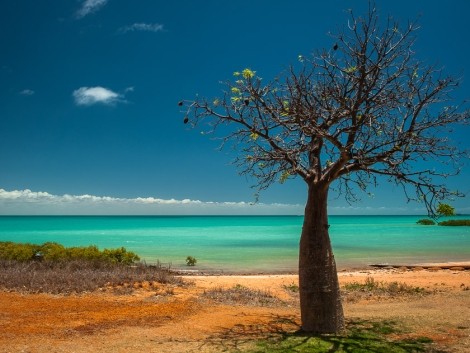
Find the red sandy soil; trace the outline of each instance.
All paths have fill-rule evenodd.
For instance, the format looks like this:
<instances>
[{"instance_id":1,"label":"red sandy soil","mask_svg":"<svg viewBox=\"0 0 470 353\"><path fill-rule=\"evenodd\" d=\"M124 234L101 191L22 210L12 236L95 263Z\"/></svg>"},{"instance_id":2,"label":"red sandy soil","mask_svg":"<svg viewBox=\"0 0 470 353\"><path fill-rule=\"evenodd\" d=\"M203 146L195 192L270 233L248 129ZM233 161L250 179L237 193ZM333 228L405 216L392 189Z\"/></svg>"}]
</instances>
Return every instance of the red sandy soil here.
<instances>
[{"instance_id":1,"label":"red sandy soil","mask_svg":"<svg viewBox=\"0 0 470 353\"><path fill-rule=\"evenodd\" d=\"M299 318L298 299L285 287L297 283L297 275L262 275L258 276L189 276L184 278L193 284L183 287L152 287L144 286L127 295L116 295L110 290L87 294L66 296L41 294L22 294L14 292L0 292L0 352L114 352L219 352L241 349L257 339L271 337L282 332L293 332L299 329ZM342 285L351 282L363 282L368 276L377 281L392 282L396 281L425 288L434 294L423 296L412 296L390 299L367 298L344 303L345 315L348 319L381 320L396 320L410 328L410 337L426 336L434 340L438 348L443 349L447 352L470 352L470 271L433 269L429 270L380 269L338 273ZM283 304L266 307L247 305L221 304L200 297L205 290L216 288L229 288L238 284L254 289L267 290L282 300Z\"/></svg>"}]
</instances>

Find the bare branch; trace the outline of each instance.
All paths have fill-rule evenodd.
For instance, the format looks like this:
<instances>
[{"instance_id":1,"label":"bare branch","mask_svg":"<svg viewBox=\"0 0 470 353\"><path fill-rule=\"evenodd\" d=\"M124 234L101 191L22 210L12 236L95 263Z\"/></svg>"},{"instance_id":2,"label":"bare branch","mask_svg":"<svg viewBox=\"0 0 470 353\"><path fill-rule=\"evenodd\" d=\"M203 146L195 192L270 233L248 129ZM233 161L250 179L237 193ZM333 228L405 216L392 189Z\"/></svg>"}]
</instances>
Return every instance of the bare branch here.
<instances>
[{"instance_id":1,"label":"bare branch","mask_svg":"<svg viewBox=\"0 0 470 353\"><path fill-rule=\"evenodd\" d=\"M291 177L300 176L309 185L315 184L329 186L335 181L336 188L351 202L357 200L356 190L366 191L368 185L377 185L380 175L403 187L408 200L422 201L432 215L437 201L461 195L444 187L445 177L460 172L460 160L469 154L452 145L448 138L454 125L469 123L469 110L464 106L448 105L452 100L450 94L457 88L459 81L453 77L445 76L441 69L426 65L416 59L412 50L418 25L409 22L403 29L389 17L383 30L375 9L371 8L367 16L358 18L352 13L345 31L333 36L335 43L334 50L320 50L310 58L302 58L300 68L292 66L276 80L266 83L250 68L237 73L234 82L226 82L224 94L215 100L198 99L184 102L188 116L194 125L204 121L208 123L209 131L221 133L223 144L231 143L240 153L234 162L240 169L241 173L255 177L258 181L257 187L261 190L276 182L283 182ZM438 161L443 166L438 170L430 165Z\"/></svg>"}]
</instances>

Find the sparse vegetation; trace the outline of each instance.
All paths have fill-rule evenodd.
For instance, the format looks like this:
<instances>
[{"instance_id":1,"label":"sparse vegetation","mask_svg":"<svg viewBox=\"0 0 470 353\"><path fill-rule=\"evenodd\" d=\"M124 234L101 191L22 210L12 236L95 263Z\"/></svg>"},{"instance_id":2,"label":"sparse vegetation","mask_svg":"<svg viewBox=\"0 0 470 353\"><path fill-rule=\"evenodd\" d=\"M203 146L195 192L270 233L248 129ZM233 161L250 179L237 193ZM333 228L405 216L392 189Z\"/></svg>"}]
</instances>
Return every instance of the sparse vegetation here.
<instances>
[{"instance_id":1,"label":"sparse vegetation","mask_svg":"<svg viewBox=\"0 0 470 353\"><path fill-rule=\"evenodd\" d=\"M364 283L356 282L352 282L343 286L343 299L347 301L352 302L369 297L393 297L409 295L423 295L429 293L424 288L412 286L405 283L393 282L385 282L377 281L372 277L367 277Z\"/></svg>"},{"instance_id":2,"label":"sparse vegetation","mask_svg":"<svg viewBox=\"0 0 470 353\"><path fill-rule=\"evenodd\" d=\"M268 291L254 290L239 284L227 289L219 287L204 291L203 297L213 300L220 303L244 305L261 306L269 306L282 304L281 300L274 296Z\"/></svg>"},{"instance_id":3,"label":"sparse vegetation","mask_svg":"<svg viewBox=\"0 0 470 353\"><path fill-rule=\"evenodd\" d=\"M448 221L443 221L438 223L438 225L443 226L470 226L470 220L446 220Z\"/></svg>"},{"instance_id":4,"label":"sparse vegetation","mask_svg":"<svg viewBox=\"0 0 470 353\"><path fill-rule=\"evenodd\" d=\"M417 224L424 225L434 225L436 224L435 221L434 221L430 219L421 219L417 221Z\"/></svg>"},{"instance_id":5,"label":"sparse vegetation","mask_svg":"<svg viewBox=\"0 0 470 353\"><path fill-rule=\"evenodd\" d=\"M299 291L299 286L293 282L291 284L285 285L282 287L287 291L293 293L298 293Z\"/></svg>"}]
</instances>

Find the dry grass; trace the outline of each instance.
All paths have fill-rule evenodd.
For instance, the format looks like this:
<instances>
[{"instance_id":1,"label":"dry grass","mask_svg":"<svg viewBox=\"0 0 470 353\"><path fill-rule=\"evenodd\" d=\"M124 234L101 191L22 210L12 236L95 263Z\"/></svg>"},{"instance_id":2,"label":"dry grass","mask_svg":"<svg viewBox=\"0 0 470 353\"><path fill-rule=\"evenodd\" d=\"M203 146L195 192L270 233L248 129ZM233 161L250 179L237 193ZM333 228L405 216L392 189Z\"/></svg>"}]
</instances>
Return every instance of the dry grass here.
<instances>
[{"instance_id":1,"label":"dry grass","mask_svg":"<svg viewBox=\"0 0 470 353\"><path fill-rule=\"evenodd\" d=\"M342 296L344 301L351 302L356 302L362 299L366 299L373 298L377 299L392 298L410 296L420 296L430 294L430 292L423 288L414 286L404 283L400 283L395 281L389 282L376 281L373 277L368 277L363 283L357 282L347 283L342 289Z\"/></svg>"},{"instance_id":2,"label":"dry grass","mask_svg":"<svg viewBox=\"0 0 470 353\"><path fill-rule=\"evenodd\" d=\"M126 293L130 293L144 282L155 282L169 284L183 284L182 279L171 274L168 270L161 267L142 264L132 266L113 264L108 262L79 260L49 262L0 260L0 288L4 290L12 290L29 293L41 293L64 294L91 292L106 287L126 287Z\"/></svg>"},{"instance_id":3,"label":"dry grass","mask_svg":"<svg viewBox=\"0 0 470 353\"><path fill-rule=\"evenodd\" d=\"M268 291L262 290L254 290L239 284L238 284L228 289L225 289L221 287L212 288L204 291L203 298L207 298L220 303L234 305L265 306L274 306L283 304L283 302Z\"/></svg>"}]
</instances>

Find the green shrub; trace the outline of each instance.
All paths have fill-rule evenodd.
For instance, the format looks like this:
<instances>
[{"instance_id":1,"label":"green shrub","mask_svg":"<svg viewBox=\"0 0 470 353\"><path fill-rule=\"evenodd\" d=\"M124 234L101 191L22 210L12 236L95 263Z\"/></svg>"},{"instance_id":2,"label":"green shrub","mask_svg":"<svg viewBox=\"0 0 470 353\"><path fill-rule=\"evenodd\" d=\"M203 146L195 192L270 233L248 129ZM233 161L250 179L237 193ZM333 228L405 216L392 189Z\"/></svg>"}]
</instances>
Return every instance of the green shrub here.
<instances>
[{"instance_id":1,"label":"green shrub","mask_svg":"<svg viewBox=\"0 0 470 353\"><path fill-rule=\"evenodd\" d=\"M40 246L38 253L42 254L42 259L47 260L53 261L64 260L68 258L67 254L66 249L63 245L53 242L48 242Z\"/></svg>"},{"instance_id":2,"label":"green shrub","mask_svg":"<svg viewBox=\"0 0 470 353\"><path fill-rule=\"evenodd\" d=\"M429 219L421 219L417 221L417 224L424 225L435 225L435 222L433 220Z\"/></svg>"},{"instance_id":3,"label":"green shrub","mask_svg":"<svg viewBox=\"0 0 470 353\"><path fill-rule=\"evenodd\" d=\"M128 265L140 260L140 259L135 253L127 251L124 247L120 247L122 248L114 249L105 249L103 252L103 258L110 261L114 263L124 264Z\"/></svg>"},{"instance_id":4,"label":"green shrub","mask_svg":"<svg viewBox=\"0 0 470 353\"><path fill-rule=\"evenodd\" d=\"M195 266L197 262L197 259L195 257L189 256L186 258L186 262L187 266Z\"/></svg>"},{"instance_id":5,"label":"green shrub","mask_svg":"<svg viewBox=\"0 0 470 353\"><path fill-rule=\"evenodd\" d=\"M40 246L35 245L27 243L21 244L10 242L0 242L0 259L25 261L33 259L34 255L40 251Z\"/></svg>"},{"instance_id":6,"label":"green shrub","mask_svg":"<svg viewBox=\"0 0 470 353\"><path fill-rule=\"evenodd\" d=\"M86 247L73 247L67 248L60 244L53 242L47 242L41 245L38 245L26 243L0 242L0 260L29 261L36 259L37 260L51 261L55 262L60 261L85 260L90 261L100 261L118 264L128 265L136 262L140 260L139 256L132 252L128 251L123 247L115 249L107 249L100 251L97 247L93 245Z\"/></svg>"},{"instance_id":7,"label":"green shrub","mask_svg":"<svg viewBox=\"0 0 470 353\"><path fill-rule=\"evenodd\" d=\"M186 262L187 266L195 266L197 262L197 259L191 256L189 256L186 258Z\"/></svg>"},{"instance_id":8,"label":"green shrub","mask_svg":"<svg viewBox=\"0 0 470 353\"><path fill-rule=\"evenodd\" d=\"M298 293L299 291L299 286L293 282L292 283L287 285L283 285L283 287L286 291L294 293Z\"/></svg>"},{"instance_id":9,"label":"green shrub","mask_svg":"<svg viewBox=\"0 0 470 353\"><path fill-rule=\"evenodd\" d=\"M443 226L470 226L470 220L449 220L447 221L443 221L438 223L438 225Z\"/></svg>"},{"instance_id":10,"label":"green shrub","mask_svg":"<svg viewBox=\"0 0 470 353\"><path fill-rule=\"evenodd\" d=\"M102 252L94 245L91 245L87 247L75 247L67 248L67 257L71 259L75 259L96 260L101 260L103 256Z\"/></svg>"}]
</instances>

